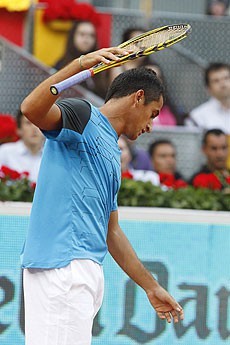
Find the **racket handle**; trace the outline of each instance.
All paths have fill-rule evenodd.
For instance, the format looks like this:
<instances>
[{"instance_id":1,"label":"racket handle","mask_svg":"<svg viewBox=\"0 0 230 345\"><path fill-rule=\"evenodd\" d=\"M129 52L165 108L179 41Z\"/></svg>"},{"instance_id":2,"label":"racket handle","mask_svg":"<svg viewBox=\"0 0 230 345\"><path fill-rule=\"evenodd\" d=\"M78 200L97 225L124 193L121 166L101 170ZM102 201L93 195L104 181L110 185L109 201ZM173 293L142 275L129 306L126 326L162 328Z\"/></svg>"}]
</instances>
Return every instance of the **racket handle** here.
<instances>
[{"instance_id":1,"label":"racket handle","mask_svg":"<svg viewBox=\"0 0 230 345\"><path fill-rule=\"evenodd\" d=\"M89 78L94 75L93 70L89 69L78 73L66 79L61 82L51 85L50 90L53 95L57 95L68 88L82 82L83 81Z\"/></svg>"}]
</instances>

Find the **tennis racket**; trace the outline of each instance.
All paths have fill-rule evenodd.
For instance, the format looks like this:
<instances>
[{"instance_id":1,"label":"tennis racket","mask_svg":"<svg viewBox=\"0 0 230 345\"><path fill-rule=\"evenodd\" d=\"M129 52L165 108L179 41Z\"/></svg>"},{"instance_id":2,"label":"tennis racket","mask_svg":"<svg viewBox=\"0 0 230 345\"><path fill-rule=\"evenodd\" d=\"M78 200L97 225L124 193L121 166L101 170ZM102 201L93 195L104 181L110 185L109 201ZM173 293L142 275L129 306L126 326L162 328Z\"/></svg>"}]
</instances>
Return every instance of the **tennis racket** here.
<instances>
[{"instance_id":1,"label":"tennis racket","mask_svg":"<svg viewBox=\"0 0 230 345\"><path fill-rule=\"evenodd\" d=\"M100 63L89 69L80 72L68 78L63 81L53 85L50 88L50 90L53 95L57 95L64 90L85 80L104 70L123 64L129 61L140 57L149 55L153 53L164 49L180 41L188 36L191 32L191 26L188 24L177 24L173 25L170 25L155 29L139 35L119 45L120 48L124 48L128 50L132 50L132 53L123 56L119 56L119 60L113 61L107 65L108 64Z\"/></svg>"}]
</instances>

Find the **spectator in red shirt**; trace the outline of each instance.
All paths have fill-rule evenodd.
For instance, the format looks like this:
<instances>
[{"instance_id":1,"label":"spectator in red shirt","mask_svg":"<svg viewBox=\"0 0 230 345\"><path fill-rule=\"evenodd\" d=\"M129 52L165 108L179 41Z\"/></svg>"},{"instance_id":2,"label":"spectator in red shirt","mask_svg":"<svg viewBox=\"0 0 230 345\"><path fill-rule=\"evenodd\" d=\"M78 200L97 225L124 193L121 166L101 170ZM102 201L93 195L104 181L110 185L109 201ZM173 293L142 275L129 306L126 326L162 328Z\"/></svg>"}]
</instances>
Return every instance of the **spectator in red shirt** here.
<instances>
[{"instance_id":1,"label":"spectator in red shirt","mask_svg":"<svg viewBox=\"0 0 230 345\"><path fill-rule=\"evenodd\" d=\"M187 184L180 173L176 169L176 150L172 142L168 140L162 139L163 140L158 140L152 143L149 148L149 152L152 162L154 171L158 173L160 177L160 184L171 188L177 188L186 187Z\"/></svg>"},{"instance_id":2,"label":"spectator in red shirt","mask_svg":"<svg viewBox=\"0 0 230 345\"><path fill-rule=\"evenodd\" d=\"M222 130L218 129L212 129L207 131L204 135L202 143L202 149L204 154L206 158L206 162L204 166L202 166L200 170L192 176L191 180L191 184L195 187L200 187L214 189L224 189L230 186L230 171L227 167L228 151L228 145L227 136Z\"/></svg>"}]
</instances>

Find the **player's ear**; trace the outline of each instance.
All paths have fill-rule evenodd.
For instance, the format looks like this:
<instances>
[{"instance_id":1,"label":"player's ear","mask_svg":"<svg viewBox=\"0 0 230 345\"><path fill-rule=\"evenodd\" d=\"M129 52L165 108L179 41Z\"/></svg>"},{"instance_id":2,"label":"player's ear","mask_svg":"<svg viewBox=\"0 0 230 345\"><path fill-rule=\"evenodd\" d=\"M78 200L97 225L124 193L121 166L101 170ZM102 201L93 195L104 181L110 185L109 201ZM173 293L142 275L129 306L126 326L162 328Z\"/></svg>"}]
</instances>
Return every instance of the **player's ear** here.
<instances>
[{"instance_id":1,"label":"player's ear","mask_svg":"<svg viewBox=\"0 0 230 345\"><path fill-rule=\"evenodd\" d=\"M144 99L144 90L142 89L138 89L140 90L136 91L135 96L135 103L137 104L141 102L143 105Z\"/></svg>"}]
</instances>

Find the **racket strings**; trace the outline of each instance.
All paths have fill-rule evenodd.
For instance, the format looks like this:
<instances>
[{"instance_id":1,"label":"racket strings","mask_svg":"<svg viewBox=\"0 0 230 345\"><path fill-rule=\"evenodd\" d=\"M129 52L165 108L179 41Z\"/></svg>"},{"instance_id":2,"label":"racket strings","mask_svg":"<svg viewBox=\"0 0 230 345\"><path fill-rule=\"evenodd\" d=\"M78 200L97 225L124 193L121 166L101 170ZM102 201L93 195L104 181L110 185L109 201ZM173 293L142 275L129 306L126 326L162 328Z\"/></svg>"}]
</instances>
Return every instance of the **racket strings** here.
<instances>
[{"instance_id":1,"label":"racket strings","mask_svg":"<svg viewBox=\"0 0 230 345\"><path fill-rule=\"evenodd\" d=\"M149 35L130 43L127 42L127 45L122 46L127 49L133 50L133 52L137 52L138 51L147 49L150 47L156 46L165 42L165 41L174 39L179 36L180 36L187 31L186 30L177 28L176 30L170 29L164 30L150 34Z\"/></svg>"}]
</instances>

